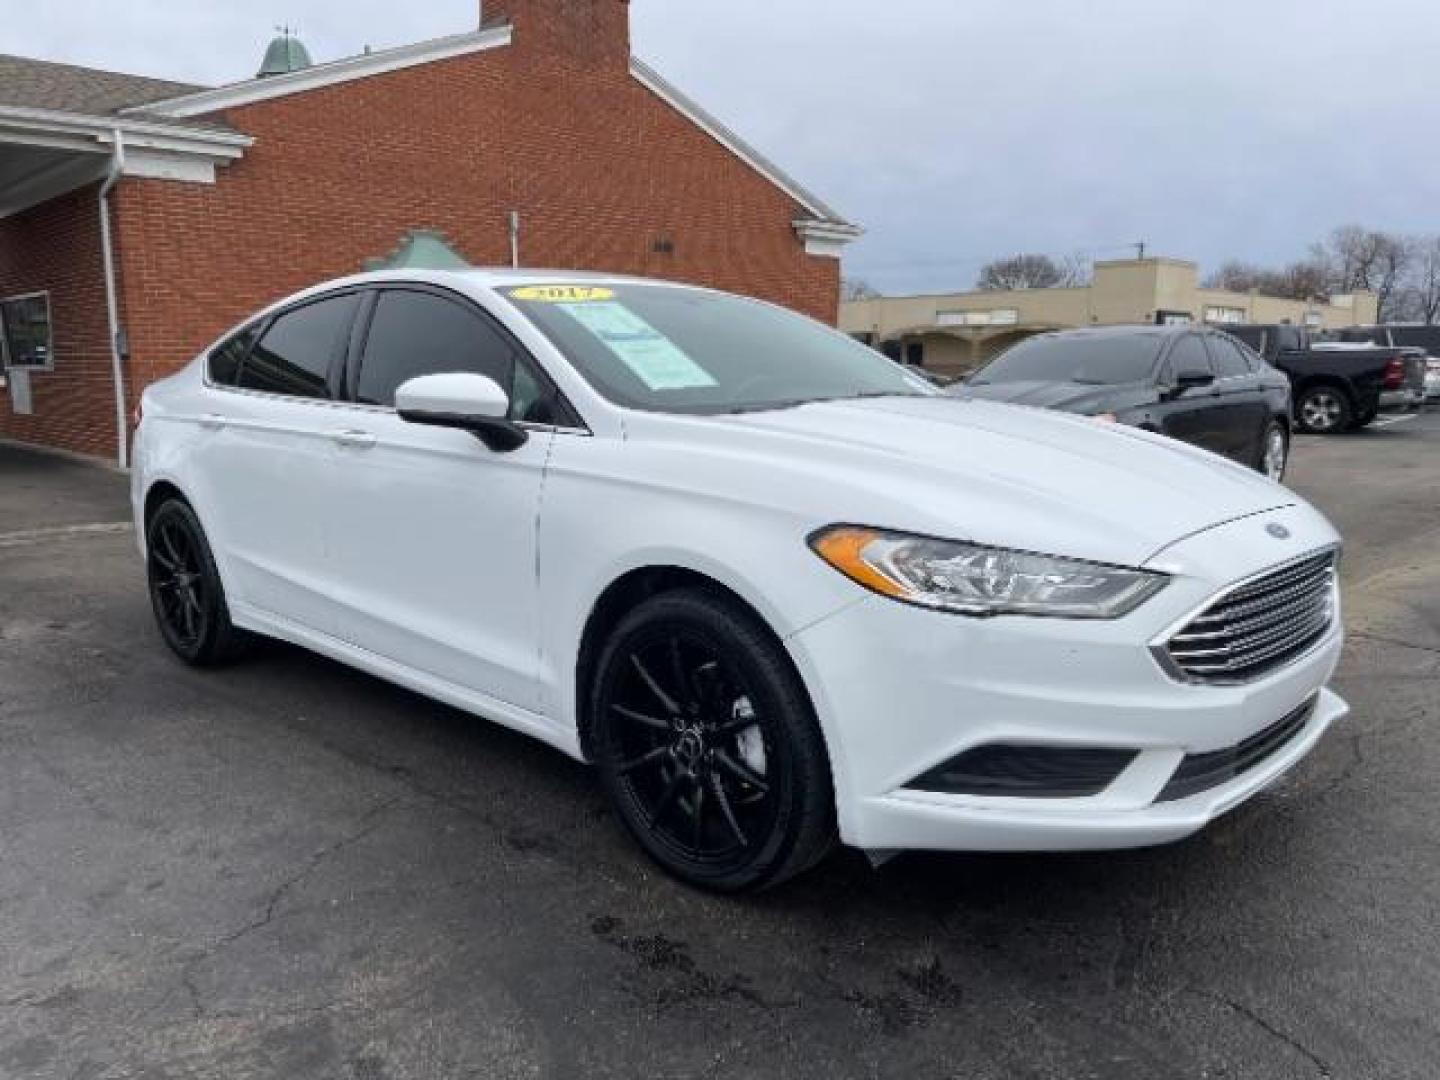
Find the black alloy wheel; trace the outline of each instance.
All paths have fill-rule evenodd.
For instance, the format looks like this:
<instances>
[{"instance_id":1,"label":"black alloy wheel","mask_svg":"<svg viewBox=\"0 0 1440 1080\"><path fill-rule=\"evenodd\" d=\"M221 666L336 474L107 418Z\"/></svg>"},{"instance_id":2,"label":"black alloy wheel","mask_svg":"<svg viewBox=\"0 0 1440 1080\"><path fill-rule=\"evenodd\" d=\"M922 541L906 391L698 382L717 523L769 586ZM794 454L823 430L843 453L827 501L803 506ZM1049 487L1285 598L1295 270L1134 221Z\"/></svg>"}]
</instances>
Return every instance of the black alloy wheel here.
<instances>
[{"instance_id":1,"label":"black alloy wheel","mask_svg":"<svg viewBox=\"0 0 1440 1080\"><path fill-rule=\"evenodd\" d=\"M232 659L242 651L248 636L231 624L223 588L204 532L191 507L177 498L163 503L150 517L146 531L147 575L152 607L162 635L172 651L186 663L197 666L210 666Z\"/></svg>"},{"instance_id":2,"label":"black alloy wheel","mask_svg":"<svg viewBox=\"0 0 1440 1080\"><path fill-rule=\"evenodd\" d=\"M739 605L704 592L685 590L653 597L626 616L601 652L590 699L594 756L604 785L626 828L663 868L691 884L725 893L771 887L817 863L834 843L834 796L824 744L806 693L782 648L757 619Z\"/></svg>"}]
</instances>

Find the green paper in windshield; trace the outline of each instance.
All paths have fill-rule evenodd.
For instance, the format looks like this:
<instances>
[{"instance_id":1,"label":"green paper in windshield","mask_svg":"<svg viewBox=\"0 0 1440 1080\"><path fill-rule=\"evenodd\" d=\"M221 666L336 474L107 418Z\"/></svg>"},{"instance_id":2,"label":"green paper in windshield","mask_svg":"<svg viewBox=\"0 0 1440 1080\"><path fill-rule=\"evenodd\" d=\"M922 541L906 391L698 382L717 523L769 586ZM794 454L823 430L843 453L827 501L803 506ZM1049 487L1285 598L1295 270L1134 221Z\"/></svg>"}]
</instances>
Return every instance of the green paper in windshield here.
<instances>
[{"instance_id":1,"label":"green paper in windshield","mask_svg":"<svg viewBox=\"0 0 1440 1080\"><path fill-rule=\"evenodd\" d=\"M674 343L622 303L611 301L570 303L558 305L604 344L638 378L652 391L704 388L718 385L715 379Z\"/></svg>"}]
</instances>

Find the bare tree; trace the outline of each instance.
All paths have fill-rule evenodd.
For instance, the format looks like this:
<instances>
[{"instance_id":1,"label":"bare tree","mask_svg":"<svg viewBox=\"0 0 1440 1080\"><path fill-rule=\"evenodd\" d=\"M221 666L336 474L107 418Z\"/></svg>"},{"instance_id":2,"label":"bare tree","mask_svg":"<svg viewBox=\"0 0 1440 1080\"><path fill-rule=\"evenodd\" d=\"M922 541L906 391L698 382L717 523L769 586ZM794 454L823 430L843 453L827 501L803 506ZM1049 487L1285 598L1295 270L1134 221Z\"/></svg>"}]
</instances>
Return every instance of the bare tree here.
<instances>
[{"instance_id":1,"label":"bare tree","mask_svg":"<svg viewBox=\"0 0 1440 1080\"><path fill-rule=\"evenodd\" d=\"M1328 273L1326 265L1311 259L1293 262L1279 271L1238 261L1226 262L1205 280L1205 287L1243 293L1257 290L1264 295L1300 300L1329 297Z\"/></svg>"},{"instance_id":2,"label":"bare tree","mask_svg":"<svg viewBox=\"0 0 1440 1080\"><path fill-rule=\"evenodd\" d=\"M991 262L982 269L977 286L982 291L1037 289L1050 288L1061 284L1065 276L1061 268L1049 256L1041 254L1021 254Z\"/></svg>"},{"instance_id":3,"label":"bare tree","mask_svg":"<svg viewBox=\"0 0 1440 1080\"><path fill-rule=\"evenodd\" d=\"M862 279L854 278L841 278L841 302L848 302L880 298L881 294L868 283Z\"/></svg>"},{"instance_id":4,"label":"bare tree","mask_svg":"<svg viewBox=\"0 0 1440 1080\"><path fill-rule=\"evenodd\" d=\"M1066 288L1082 288L1091 285L1093 277L1093 267L1091 259L1081 251L1067 256L1059 263L1060 276L1058 286Z\"/></svg>"},{"instance_id":5,"label":"bare tree","mask_svg":"<svg viewBox=\"0 0 1440 1080\"><path fill-rule=\"evenodd\" d=\"M1405 237L1365 228L1358 225L1346 225L1334 230L1327 242L1314 248L1314 256L1326 265L1332 291L1338 293L1366 290L1377 294L1381 322L1391 319L1413 257L1413 243Z\"/></svg>"},{"instance_id":6,"label":"bare tree","mask_svg":"<svg viewBox=\"0 0 1440 1080\"><path fill-rule=\"evenodd\" d=\"M1440 236L1413 237L1410 242L1411 264L1404 281L1397 290L1390 308L1390 320L1418 321L1430 325L1440 322Z\"/></svg>"}]
</instances>

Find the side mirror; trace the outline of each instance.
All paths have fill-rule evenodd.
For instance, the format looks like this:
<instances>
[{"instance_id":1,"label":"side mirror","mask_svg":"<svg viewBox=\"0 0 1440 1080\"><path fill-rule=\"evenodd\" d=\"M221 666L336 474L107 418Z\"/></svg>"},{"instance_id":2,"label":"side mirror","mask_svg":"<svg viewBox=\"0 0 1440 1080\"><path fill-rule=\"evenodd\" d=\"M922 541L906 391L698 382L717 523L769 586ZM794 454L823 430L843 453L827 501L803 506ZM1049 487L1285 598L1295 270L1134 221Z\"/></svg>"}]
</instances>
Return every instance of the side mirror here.
<instances>
[{"instance_id":1,"label":"side mirror","mask_svg":"<svg viewBox=\"0 0 1440 1080\"><path fill-rule=\"evenodd\" d=\"M396 390L396 407L400 418L408 423L470 431L495 453L507 453L516 450L529 439L526 431L509 420L510 400L505 391L490 377L467 373L451 373L422 376L405 382Z\"/></svg>"},{"instance_id":2,"label":"side mirror","mask_svg":"<svg viewBox=\"0 0 1440 1080\"><path fill-rule=\"evenodd\" d=\"M1214 374L1207 372L1192 371L1180 373L1175 377L1175 381L1166 388L1166 399L1173 400L1180 397L1188 391L1213 385L1215 381Z\"/></svg>"}]
</instances>

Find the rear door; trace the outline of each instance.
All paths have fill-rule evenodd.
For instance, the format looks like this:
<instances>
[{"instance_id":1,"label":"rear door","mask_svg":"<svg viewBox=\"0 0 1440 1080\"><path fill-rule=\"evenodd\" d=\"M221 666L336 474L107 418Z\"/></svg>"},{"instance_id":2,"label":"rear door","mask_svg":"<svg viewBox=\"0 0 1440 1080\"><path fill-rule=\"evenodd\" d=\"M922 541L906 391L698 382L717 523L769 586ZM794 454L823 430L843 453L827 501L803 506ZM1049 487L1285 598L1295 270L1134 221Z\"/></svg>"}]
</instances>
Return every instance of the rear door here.
<instances>
[{"instance_id":1,"label":"rear door","mask_svg":"<svg viewBox=\"0 0 1440 1080\"><path fill-rule=\"evenodd\" d=\"M1163 434L1218 453L1225 453L1225 427L1223 420L1224 405L1218 389L1212 384L1173 393L1156 407ZM1172 345L1162 368L1162 385L1176 386L1183 375L1215 375L1214 369L1200 334L1181 335Z\"/></svg>"},{"instance_id":2,"label":"rear door","mask_svg":"<svg viewBox=\"0 0 1440 1080\"><path fill-rule=\"evenodd\" d=\"M191 457L204 504L207 530L225 571L231 601L318 631L331 628L330 582L319 511L330 484L340 418L336 409L343 359L361 296L352 290L310 300L282 312L256 329L255 341L237 340L211 354L209 412L198 419L200 434Z\"/></svg>"},{"instance_id":3,"label":"rear door","mask_svg":"<svg viewBox=\"0 0 1440 1080\"><path fill-rule=\"evenodd\" d=\"M341 450L322 504L337 580L341 639L405 667L520 708L539 711L540 662L537 557L539 507L556 414L554 392L519 344L472 301L445 290L406 286L378 291L352 358L345 426L355 434ZM511 393L513 418L526 424L530 439L514 452L495 453L469 432L408 424L394 411L395 389L412 377L451 372L483 373Z\"/></svg>"},{"instance_id":4,"label":"rear door","mask_svg":"<svg viewBox=\"0 0 1440 1080\"><path fill-rule=\"evenodd\" d=\"M1252 367L1238 346L1223 334L1206 335L1205 341L1216 376L1215 388L1220 394L1220 413L1217 419L1222 451L1235 460L1251 464L1259 459L1261 442L1270 418L1270 409L1266 401L1260 375Z\"/></svg>"}]
</instances>

